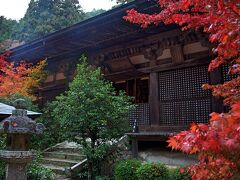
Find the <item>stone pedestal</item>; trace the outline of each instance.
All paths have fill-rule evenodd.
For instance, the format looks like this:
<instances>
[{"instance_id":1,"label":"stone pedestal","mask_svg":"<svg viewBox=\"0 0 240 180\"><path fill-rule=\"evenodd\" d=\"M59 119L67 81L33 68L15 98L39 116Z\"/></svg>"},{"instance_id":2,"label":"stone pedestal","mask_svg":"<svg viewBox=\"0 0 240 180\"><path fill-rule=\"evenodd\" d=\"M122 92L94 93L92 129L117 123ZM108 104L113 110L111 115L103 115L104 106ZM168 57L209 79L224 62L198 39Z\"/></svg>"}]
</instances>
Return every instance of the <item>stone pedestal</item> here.
<instances>
[{"instance_id":1,"label":"stone pedestal","mask_svg":"<svg viewBox=\"0 0 240 180\"><path fill-rule=\"evenodd\" d=\"M6 179L4 180L27 180L27 164L32 160L33 156L32 152L30 151L9 151L3 150L1 151L0 152L0 159L4 160L7 164L6 169Z\"/></svg>"},{"instance_id":2,"label":"stone pedestal","mask_svg":"<svg viewBox=\"0 0 240 180\"><path fill-rule=\"evenodd\" d=\"M22 163L18 163L14 164L15 163L9 163L8 165L7 163L6 174L6 180L27 180L27 164Z\"/></svg>"}]
</instances>

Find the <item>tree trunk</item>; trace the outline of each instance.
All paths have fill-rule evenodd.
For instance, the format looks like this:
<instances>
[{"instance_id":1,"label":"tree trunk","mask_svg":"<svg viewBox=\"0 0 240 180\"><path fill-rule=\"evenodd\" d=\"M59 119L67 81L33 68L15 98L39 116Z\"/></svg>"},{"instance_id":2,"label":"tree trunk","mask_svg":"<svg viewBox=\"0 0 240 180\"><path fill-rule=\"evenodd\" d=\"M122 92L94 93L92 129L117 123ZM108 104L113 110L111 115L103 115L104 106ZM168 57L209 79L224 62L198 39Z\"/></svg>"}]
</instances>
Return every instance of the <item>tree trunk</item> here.
<instances>
[{"instance_id":1,"label":"tree trunk","mask_svg":"<svg viewBox=\"0 0 240 180\"><path fill-rule=\"evenodd\" d=\"M95 176L95 172L94 163L93 159L95 158L90 157L88 159L87 157L88 163L88 180L94 180ZM91 138L91 148L92 156L94 156L95 150L95 138Z\"/></svg>"},{"instance_id":2,"label":"tree trunk","mask_svg":"<svg viewBox=\"0 0 240 180\"><path fill-rule=\"evenodd\" d=\"M93 178L93 172L94 174L93 170L94 172L93 167L93 163L90 159L86 159L88 160L88 180L93 180L94 176Z\"/></svg>"}]
</instances>

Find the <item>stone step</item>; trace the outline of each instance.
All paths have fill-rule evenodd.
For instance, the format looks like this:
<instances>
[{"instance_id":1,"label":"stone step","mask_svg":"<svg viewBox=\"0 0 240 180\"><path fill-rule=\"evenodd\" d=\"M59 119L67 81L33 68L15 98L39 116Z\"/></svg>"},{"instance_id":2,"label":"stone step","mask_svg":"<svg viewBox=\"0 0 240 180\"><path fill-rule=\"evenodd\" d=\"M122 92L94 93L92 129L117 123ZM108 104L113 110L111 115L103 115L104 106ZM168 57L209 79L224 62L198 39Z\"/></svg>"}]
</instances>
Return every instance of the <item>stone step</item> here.
<instances>
[{"instance_id":1,"label":"stone step","mask_svg":"<svg viewBox=\"0 0 240 180\"><path fill-rule=\"evenodd\" d=\"M42 164L43 166L47 168L52 170L55 174L60 175L64 175L65 173L65 168L64 167L56 166L48 164Z\"/></svg>"},{"instance_id":2,"label":"stone step","mask_svg":"<svg viewBox=\"0 0 240 180\"><path fill-rule=\"evenodd\" d=\"M81 149L80 148L68 147L55 147L50 151L55 152L70 153L77 153L81 152Z\"/></svg>"},{"instance_id":3,"label":"stone step","mask_svg":"<svg viewBox=\"0 0 240 180\"><path fill-rule=\"evenodd\" d=\"M71 180L71 178L69 178L63 175L57 175L55 179L56 180Z\"/></svg>"},{"instance_id":4,"label":"stone step","mask_svg":"<svg viewBox=\"0 0 240 180\"><path fill-rule=\"evenodd\" d=\"M79 161L83 160L85 157L85 156L78 153L69 153L61 152L57 152L53 151L55 152L44 152L43 156L47 158L51 158L64 159L70 160Z\"/></svg>"},{"instance_id":5,"label":"stone step","mask_svg":"<svg viewBox=\"0 0 240 180\"><path fill-rule=\"evenodd\" d=\"M45 158L45 156L42 160L42 164L57 166L64 167L70 167L78 163L80 161L76 161L64 159L50 158Z\"/></svg>"},{"instance_id":6,"label":"stone step","mask_svg":"<svg viewBox=\"0 0 240 180\"><path fill-rule=\"evenodd\" d=\"M82 147L78 144L74 142L69 142L65 141L65 142L60 143L47 149L46 150L43 154L44 158L42 160L42 164L47 167L48 167L54 171L57 175L58 178L55 180L63 180L67 179L66 177L66 173L65 169L68 169L73 166L77 164L82 161L86 157L81 154L82 150Z\"/></svg>"}]
</instances>

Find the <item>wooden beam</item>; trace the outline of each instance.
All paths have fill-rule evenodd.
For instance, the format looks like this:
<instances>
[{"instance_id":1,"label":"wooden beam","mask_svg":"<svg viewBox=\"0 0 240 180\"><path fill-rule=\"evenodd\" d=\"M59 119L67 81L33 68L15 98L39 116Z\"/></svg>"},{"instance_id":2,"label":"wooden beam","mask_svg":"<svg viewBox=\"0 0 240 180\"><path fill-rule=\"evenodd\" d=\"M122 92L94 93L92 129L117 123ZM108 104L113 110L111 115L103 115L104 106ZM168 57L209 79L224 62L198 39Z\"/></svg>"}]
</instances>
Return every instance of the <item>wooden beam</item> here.
<instances>
[{"instance_id":1,"label":"wooden beam","mask_svg":"<svg viewBox=\"0 0 240 180\"><path fill-rule=\"evenodd\" d=\"M184 56L183 52L182 45L179 44L179 45L174 46L170 48L171 56L172 56L172 60L174 64L180 64L184 63Z\"/></svg>"},{"instance_id":2,"label":"wooden beam","mask_svg":"<svg viewBox=\"0 0 240 180\"><path fill-rule=\"evenodd\" d=\"M138 72L147 73L153 72L157 72L169 70L173 70L175 69L189 67L193 66L204 65L209 63L209 60L207 56L206 58L194 59L186 61L185 60L183 64L174 65L173 63L164 64L153 66L152 67L142 68L138 69Z\"/></svg>"}]
</instances>

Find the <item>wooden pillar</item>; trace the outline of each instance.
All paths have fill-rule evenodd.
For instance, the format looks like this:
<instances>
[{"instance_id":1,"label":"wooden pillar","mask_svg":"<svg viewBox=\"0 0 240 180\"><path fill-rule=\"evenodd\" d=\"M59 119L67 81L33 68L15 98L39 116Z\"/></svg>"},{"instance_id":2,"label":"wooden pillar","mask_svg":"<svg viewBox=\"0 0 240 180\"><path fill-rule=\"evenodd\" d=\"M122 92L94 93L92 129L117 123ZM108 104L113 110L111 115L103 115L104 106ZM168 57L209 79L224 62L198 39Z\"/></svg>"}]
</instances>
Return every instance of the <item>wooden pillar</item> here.
<instances>
[{"instance_id":1,"label":"wooden pillar","mask_svg":"<svg viewBox=\"0 0 240 180\"><path fill-rule=\"evenodd\" d=\"M150 124L153 125L159 125L160 120L159 103L159 88L158 84L159 82L158 77L158 73L154 72L151 72L149 76L149 96L150 114Z\"/></svg>"},{"instance_id":2,"label":"wooden pillar","mask_svg":"<svg viewBox=\"0 0 240 180\"><path fill-rule=\"evenodd\" d=\"M224 111L223 99L221 98L219 98L212 96L211 100L212 104L212 109L210 109L214 112L216 112L220 113ZM218 68L216 69L210 73L210 81L212 85L214 85L222 83L222 75L221 68Z\"/></svg>"},{"instance_id":3,"label":"wooden pillar","mask_svg":"<svg viewBox=\"0 0 240 180\"><path fill-rule=\"evenodd\" d=\"M132 152L133 158L138 158L138 141L136 136L133 136L132 139Z\"/></svg>"},{"instance_id":4,"label":"wooden pillar","mask_svg":"<svg viewBox=\"0 0 240 180\"><path fill-rule=\"evenodd\" d=\"M138 103L137 96L137 80L135 77L133 84L133 90L134 102L137 103Z\"/></svg>"},{"instance_id":5,"label":"wooden pillar","mask_svg":"<svg viewBox=\"0 0 240 180\"><path fill-rule=\"evenodd\" d=\"M159 84L158 73L156 72L150 72L149 77L149 97L150 115L150 125L159 125L160 121L159 96ZM150 60L150 67L153 67L157 65L157 51L150 51L148 54L147 58Z\"/></svg>"}]
</instances>

